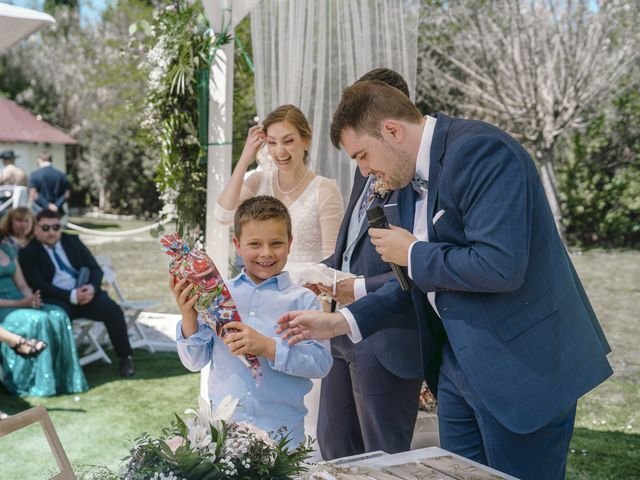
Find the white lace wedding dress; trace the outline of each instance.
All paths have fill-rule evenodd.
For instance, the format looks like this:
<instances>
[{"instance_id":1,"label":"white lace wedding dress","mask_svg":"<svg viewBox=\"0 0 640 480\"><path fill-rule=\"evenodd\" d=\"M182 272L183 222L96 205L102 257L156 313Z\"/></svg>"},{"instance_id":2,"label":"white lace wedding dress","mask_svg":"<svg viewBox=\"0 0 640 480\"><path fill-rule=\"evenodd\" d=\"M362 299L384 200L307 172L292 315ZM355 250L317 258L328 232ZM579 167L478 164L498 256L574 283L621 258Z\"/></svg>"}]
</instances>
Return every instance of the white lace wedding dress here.
<instances>
[{"instance_id":1,"label":"white lace wedding dress","mask_svg":"<svg viewBox=\"0 0 640 480\"><path fill-rule=\"evenodd\" d=\"M341 194L335 180L316 175L297 199L287 206L292 219L292 231L293 239L288 261L285 267L294 282L298 280L298 274L310 265L316 264L334 253L337 235L344 212ZM305 405L308 410L305 420L305 434L316 438L317 424L321 381L314 378L312 390L305 396ZM257 190L253 191L244 184L241 195L242 199L258 195L266 195L275 196L273 175L276 169L257 172L252 175L261 175ZM234 212L222 209L217 203L214 210L214 219L223 224L232 224ZM329 349L329 342L325 343ZM319 456L319 451L315 453Z\"/></svg>"}]
</instances>

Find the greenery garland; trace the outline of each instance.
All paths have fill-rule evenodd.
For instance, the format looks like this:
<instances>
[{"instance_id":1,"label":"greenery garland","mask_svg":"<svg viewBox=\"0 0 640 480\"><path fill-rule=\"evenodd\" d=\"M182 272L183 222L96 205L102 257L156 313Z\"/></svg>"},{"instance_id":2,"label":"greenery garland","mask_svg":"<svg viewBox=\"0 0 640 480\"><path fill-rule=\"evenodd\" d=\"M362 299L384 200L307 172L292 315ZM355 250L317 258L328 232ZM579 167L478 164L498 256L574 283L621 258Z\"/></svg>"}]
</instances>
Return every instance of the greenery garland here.
<instances>
[{"instance_id":1,"label":"greenery garland","mask_svg":"<svg viewBox=\"0 0 640 480\"><path fill-rule=\"evenodd\" d=\"M231 40L227 34L215 36L210 28L200 2L191 3L186 0L172 0L169 4L155 9L151 25L144 22L132 27L132 34L140 27L146 33L144 45L148 50L144 67L149 72L148 91L148 108L142 124L147 133L149 142L160 145L161 156L156 179L164 206L163 214L175 214L177 220L177 230L184 239L193 245L202 245L204 240L206 217L206 186L207 172L206 155L206 143L199 139L199 133L198 80L202 81L202 71L209 71L215 50ZM207 107L200 110L207 112Z\"/></svg>"}]
</instances>

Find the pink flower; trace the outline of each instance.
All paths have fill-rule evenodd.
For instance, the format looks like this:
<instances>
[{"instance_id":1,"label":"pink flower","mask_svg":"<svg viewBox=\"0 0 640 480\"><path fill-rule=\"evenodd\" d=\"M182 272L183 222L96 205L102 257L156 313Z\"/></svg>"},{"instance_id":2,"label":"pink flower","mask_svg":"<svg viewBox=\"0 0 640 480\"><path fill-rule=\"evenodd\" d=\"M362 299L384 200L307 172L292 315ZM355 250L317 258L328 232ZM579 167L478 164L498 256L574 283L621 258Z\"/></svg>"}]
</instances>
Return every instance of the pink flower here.
<instances>
[{"instance_id":1,"label":"pink flower","mask_svg":"<svg viewBox=\"0 0 640 480\"><path fill-rule=\"evenodd\" d=\"M175 436L177 437L172 437L165 442L169 447L173 453L181 446L185 444L184 438L179 436Z\"/></svg>"}]
</instances>

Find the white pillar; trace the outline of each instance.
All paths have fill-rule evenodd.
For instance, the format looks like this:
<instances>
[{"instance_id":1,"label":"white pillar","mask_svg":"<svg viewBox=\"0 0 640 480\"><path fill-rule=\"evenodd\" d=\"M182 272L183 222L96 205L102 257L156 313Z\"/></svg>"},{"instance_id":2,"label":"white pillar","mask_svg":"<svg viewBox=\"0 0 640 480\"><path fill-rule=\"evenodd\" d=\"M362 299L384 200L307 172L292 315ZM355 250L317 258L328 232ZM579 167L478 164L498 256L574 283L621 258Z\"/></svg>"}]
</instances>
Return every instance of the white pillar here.
<instances>
[{"instance_id":1,"label":"white pillar","mask_svg":"<svg viewBox=\"0 0 640 480\"><path fill-rule=\"evenodd\" d=\"M206 252L213 260L224 279L228 279L229 245L229 228L219 225L212 217L213 208L218 197L231 174L232 158L233 85L234 69L234 46L231 42L218 50L213 62L210 74L209 91L210 95L209 106L209 140L207 174L206 218L205 246ZM209 401L208 384L209 366L201 370L201 396ZM222 4L222 15L227 22L231 17L231 1L225 0ZM232 29L228 34L233 35Z\"/></svg>"},{"instance_id":2,"label":"white pillar","mask_svg":"<svg viewBox=\"0 0 640 480\"><path fill-rule=\"evenodd\" d=\"M222 276L226 279L228 275L229 241L229 228L219 225L212 217L212 212L217 199L230 176L232 160L232 119L233 97L233 61L234 49L233 44L228 44L219 50L211 72L209 112L209 140L207 178L206 248L207 252L214 261Z\"/></svg>"}]
</instances>

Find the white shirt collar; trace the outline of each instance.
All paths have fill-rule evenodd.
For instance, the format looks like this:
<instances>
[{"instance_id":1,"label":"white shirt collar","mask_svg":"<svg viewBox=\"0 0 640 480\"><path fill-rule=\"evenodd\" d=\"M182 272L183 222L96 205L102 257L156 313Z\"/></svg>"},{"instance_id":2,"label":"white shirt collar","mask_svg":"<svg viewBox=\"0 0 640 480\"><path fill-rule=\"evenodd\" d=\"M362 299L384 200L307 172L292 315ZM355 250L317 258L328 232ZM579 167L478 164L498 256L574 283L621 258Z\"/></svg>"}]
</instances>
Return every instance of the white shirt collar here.
<instances>
[{"instance_id":1,"label":"white shirt collar","mask_svg":"<svg viewBox=\"0 0 640 480\"><path fill-rule=\"evenodd\" d=\"M426 114L425 119L425 124L423 130L420 146L418 152L416 163L416 172L423 180L429 180L430 156L431 145L437 119Z\"/></svg>"}]
</instances>

